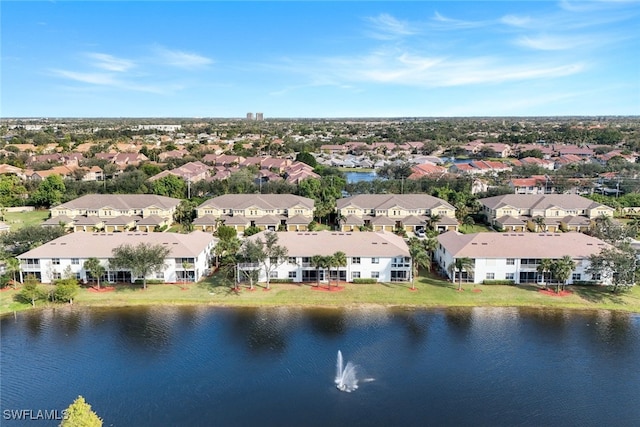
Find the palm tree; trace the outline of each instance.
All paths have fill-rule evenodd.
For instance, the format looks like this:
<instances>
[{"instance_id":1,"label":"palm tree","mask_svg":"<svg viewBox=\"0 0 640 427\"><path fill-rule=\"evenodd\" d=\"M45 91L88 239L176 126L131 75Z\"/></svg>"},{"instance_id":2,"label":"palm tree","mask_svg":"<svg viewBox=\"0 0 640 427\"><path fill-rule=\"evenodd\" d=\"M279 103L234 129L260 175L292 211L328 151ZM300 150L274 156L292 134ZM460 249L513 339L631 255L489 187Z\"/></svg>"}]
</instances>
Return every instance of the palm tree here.
<instances>
[{"instance_id":1,"label":"palm tree","mask_svg":"<svg viewBox=\"0 0 640 427\"><path fill-rule=\"evenodd\" d=\"M339 271L340 271L340 267L346 267L347 263L347 258L345 253L341 251L336 251L332 256L332 263L335 268L336 266L336 286L338 285L340 276Z\"/></svg>"},{"instance_id":2,"label":"palm tree","mask_svg":"<svg viewBox=\"0 0 640 427\"><path fill-rule=\"evenodd\" d=\"M537 272L541 274L545 289L547 288L547 285L545 277L545 273L551 272L553 264L553 260L548 258L546 258L541 260L539 265L537 267Z\"/></svg>"},{"instance_id":3,"label":"palm tree","mask_svg":"<svg viewBox=\"0 0 640 427\"><path fill-rule=\"evenodd\" d=\"M458 272L458 290L462 290L462 271L473 272L475 265L475 260L467 257L462 257L460 258L455 258L453 262L449 265L448 269L452 274L454 281L455 279L455 273Z\"/></svg>"},{"instance_id":4,"label":"palm tree","mask_svg":"<svg viewBox=\"0 0 640 427\"><path fill-rule=\"evenodd\" d=\"M97 280L98 289L100 289L100 279L105 273L105 269L100 262L101 261L93 256L85 261L83 267L88 272L90 276Z\"/></svg>"},{"instance_id":5,"label":"palm tree","mask_svg":"<svg viewBox=\"0 0 640 427\"><path fill-rule=\"evenodd\" d=\"M425 269L430 270L431 264L431 259L427 251L422 244L417 244L413 243L415 244L409 246L409 251L412 258L412 272L411 289L415 291L415 277L419 275L419 270L421 267Z\"/></svg>"},{"instance_id":6,"label":"palm tree","mask_svg":"<svg viewBox=\"0 0 640 427\"><path fill-rule=\"evenodd\" d=\"M427 218L426 222L428 227L436 231L436 227L437 223L442 219L441 215L431 213Z\"/></svg>"},{"instance_id":7,"label":"palm tree","mask_svg":"<svg viewBox=\"0 0 640 427\"><path fill-rule=\"evenodd\" d=\"M320 281L320 273L319 275L320 270L324 264L323 256L319 255L313 255L309 260L310 265L316 269L316 274L317 282L316 286L319 287Z\"/></svg>"},{"instance_id":8,"label":"palm tree","mask_svg":"<svg viewBox=\"0 0 640 427\"><path fill-rule=\"evenodd\" d=\"M20 272L21 267L19 259L15 258L16 257L13 257L6 259L6 268L7 272L12 273L13 277L13 286L15 290L16 288L16 282L17 282L16 278L16 274Z\"/></svg>"},{"instance_id":9,"label":"palm tree","mask_svg":"<svg viewBox=\"0 0 640 427\"><path fill-rule=\"evenodd\" d=\"M552 265L551 270L554 276L558 282L556 288L556 293L559 293L560 284L562 284L563 290L566 285L566 283L569 278L575 267L575 263L570 255L565 255L560 259L554 260Z\"/></svg>"},{"instance_id":10,"label":"palm tree","mask_svg":"<svg viewBox=\"0 0 640 427\"><path fill-rule=\"evenodd\" d=\"M546 226L544 217L540 216L538 216L533 219L533 223L535 224L536 228L535 227L536 232L540 231L541 230L544 232L546 230Z\"/></svg>"}]
</instances>

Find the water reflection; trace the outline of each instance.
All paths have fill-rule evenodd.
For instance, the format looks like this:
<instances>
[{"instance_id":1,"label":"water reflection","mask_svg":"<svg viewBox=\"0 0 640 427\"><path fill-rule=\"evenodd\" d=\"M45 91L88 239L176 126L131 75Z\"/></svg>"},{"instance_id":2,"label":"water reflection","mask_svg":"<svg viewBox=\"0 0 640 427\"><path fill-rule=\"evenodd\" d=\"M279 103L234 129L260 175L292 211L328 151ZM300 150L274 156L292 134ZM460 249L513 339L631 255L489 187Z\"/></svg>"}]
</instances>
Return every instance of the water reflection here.
<instances>
[{"instance_id":1,"label":"water reflection","mask_svg":"<svg viewBox=\"0 0 640 427\"><path fill-rule=\"evenodd\" d=\"M120 343L123 348L137 351L141 351L148 354L157 354L170 346L173 333L174 324L176 323L176 314L180 310L163 308L143 307L138 307L134 309L127 309L117 310L106 320L115 323Z\"/></svg>"},{"instance_id":2,"label":"water reflection","mask_svg":"<svg viewBox=\"0 0 640 427\"><path fill-rule=\"evenodd\" d=\"M3 408L32 407L65 408L76 394L86 395L108 425L254 425L424 425L426 419L436 425L611 425L610 408L616 407L617 425L635 425L640 417L640 408L634 401L640 390L640 322L637 315L611 312L579 312L501 308L461 308L432 310L372 309L301 310L289 308L226 309L195 307L145 307L124 309L62 310L25 313L0 319L2 331L2 380L0 392ZM338 393L333 382L337 349L361 367L362 386L353 394Z\"/></svg>"},{"instance_id":3,"label":"water reflection","mask_svg":"<svg viewBox=\"0 0 640 427\"><path fill-rule=\"evenodd\" d=\"M306 322L312 331L316 332L323 336L330 338L343 335L347 329L346 311L342 309L337 309L333 310L311 310L306 317Z\"/></svg>"},{"instance_id":4,"label":"water reflection","mask_svg":"<svg viewBox=\"0 0 640 427\"><path fill-rule=\"evenodd\" d=\"M56 322L59 326L54 329L56 339L67 340L74 338L80 331L83 323L84 311L79 310L75 310L71 307L66 308L52 310L52 321Z\"/></svg>"}]
</instances>

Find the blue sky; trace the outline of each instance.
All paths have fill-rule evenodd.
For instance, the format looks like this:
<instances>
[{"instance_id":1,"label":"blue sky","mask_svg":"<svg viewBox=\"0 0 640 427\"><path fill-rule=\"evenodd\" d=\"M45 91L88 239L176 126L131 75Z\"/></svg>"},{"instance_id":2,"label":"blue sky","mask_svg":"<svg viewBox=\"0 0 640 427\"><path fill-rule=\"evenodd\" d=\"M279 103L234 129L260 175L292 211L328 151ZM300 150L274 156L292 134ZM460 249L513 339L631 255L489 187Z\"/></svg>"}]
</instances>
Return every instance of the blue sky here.
<instances>
[{"instance_id":1,"label":"blue sky","mask_svg":"<svg viewBox=\"0 0 640 427\"><path fill-rule=\"evenodd\" d=\"M248 112L263 112L266 118L479 116L640 115L640 3L636 1L513 1L429 2L425 1L277 2L73 1L2 1L1 6L1 117L242 117Z\"/></svg>"}]
</instances>

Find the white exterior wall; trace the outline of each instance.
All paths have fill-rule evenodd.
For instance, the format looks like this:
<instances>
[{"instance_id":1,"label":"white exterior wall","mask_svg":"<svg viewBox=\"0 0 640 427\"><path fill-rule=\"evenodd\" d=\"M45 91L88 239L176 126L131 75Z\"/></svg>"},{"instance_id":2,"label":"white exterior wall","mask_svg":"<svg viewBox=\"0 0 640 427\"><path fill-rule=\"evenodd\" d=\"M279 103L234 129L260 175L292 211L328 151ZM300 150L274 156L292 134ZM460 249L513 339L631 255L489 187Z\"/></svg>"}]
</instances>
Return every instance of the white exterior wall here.
<instances>
[{"instance_id":1,"label":"white exterior wall","mask_svg":"<svg viewBox=\"0 0 640 427\"><path fill-rule=\"evenodd\" d=\"M78 258L78 264L73 264L71 258L59 258L59 264L53 264L53 258L41 258L39 264L39 268L30 268L21 263L21 273L24 279L27 274L38 272L41 274L41 283L50 283L54 280L54 273L59 273L63 278L65 273L66 268L70 266L72 274L79 274L79 281L88 281L92 280L88 272L84 270L84 263L88 258ZM213 248L207 248L194 259L193 268L188 270L195 270L195 281L199 280L209 266L208 261L210 250ZM169 283L178 282L177 271L183 271L183 264L176 265L175 258L168 258L165 260L164 277L164 282ZM102 265L108 270L108 259L100 259ZM151 273L146 279L156 279L156 273Z\"/></svg>"},{"instance_id":2,"label":"white exterior wall","mask_svg":"<svg viewBox=\"0 0 640 427\"><path fill-rule=\"evenodd\" d=\"M485 280L511 280L506 278L507 273L513 273L515 283L519 283L519 278L520 272L536 272L536 265L521 265L519 258L515 258L513 265L507 265L507 258L476 258L473 274L474 278L474 283L481 283ZM592 280L591 276L587 271L589 264L588 259L574 259L576 266L571 275L567 283L571 284L575 281L571 278L575 274L580 274L578 281L585 281ZM437 248L435 255L435 260L447 274L450 280L452 278L446 268L455 260L451 254L445 251L444 248ZM487 279L487 273L494 273L494 279Z\"/></svg>"},{"instance_id":3,"label":"white exterior wall","mask_svg":"<svg viewBox=\"0 0 640 427\"><path fill-rule=\"evenodd\" d=\"M378 257L378 263L374 264L371 257L360 257L360 264L356 264L352 263L352 258L348 256L346 267L340 267L339 271L346 271L346 279L349 283L353 281L352 272L360 272L360 278L372 278L372 272L377 271L379 274L378 281L383 282L387 282L391 281L391 270L406 270L410 275L410 262L407 262L408 267L392 267L394 261L394 257ZM296 264L290 264L287 260L275 270L277 273L277 279L289 279L289 272L296 271L296 277L292 282L302 282L303 274L303 270L313 271L317 270L310 266L303 266L302 257L296 257ZM260 272L259 281L263 282L266 281L266 272L261 265ZM328 268L325 272L326 277L330 277ZM334 266L331 271L337 271Z\"/></svg>"}]
</instances>

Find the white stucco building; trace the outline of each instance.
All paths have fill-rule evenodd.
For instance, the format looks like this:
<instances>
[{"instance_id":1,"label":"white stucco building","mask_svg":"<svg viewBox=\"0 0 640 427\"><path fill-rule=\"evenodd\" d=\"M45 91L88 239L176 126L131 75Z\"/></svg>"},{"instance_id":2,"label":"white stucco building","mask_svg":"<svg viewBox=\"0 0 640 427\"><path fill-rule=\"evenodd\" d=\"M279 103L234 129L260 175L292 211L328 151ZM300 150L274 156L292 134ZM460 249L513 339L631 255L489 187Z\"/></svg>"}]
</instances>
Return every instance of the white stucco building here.
<instances>
[{"instance_id":1,"label":"white stucco building","mask_svg":"<svg viewBox=\"0 0 640 427\"><path fill-rule=\"evenodd\" d=\"M536 283L542 281L541 274L536 271L541 259L559 259L566 255L571 256L576 266L567 282L601 280L597 277L593 277L586 271L589 265L588 256L599 253L601 249L611 247L607 243L582 233L485 233L463 234L453 231L438 235L438 246L434 255L434 261L449 279L455 279L449 267L457 258L471 258L474 262L473 272L462 272L462 281L481 283L486 280L512 280L516 283Z\"/></svg>"},{"instance_id":2,"label":"white stucco building","mask_svg":"<svg viewBox=\"0 0 640 427\"><path fill-rule=\"evenodd\" d=\"M62 277L66 271L70 271L81 281L91 281L91 277L84 268L84 262L88 259L94 257L100 260L106 271L105 275L101 281L110 282L134 282L137 278L131 276L129 271L109 270L109 259L112 258L113 249L124 244L135 246L141 243L168 247L170 251L165 261L164 269L147 277L147 279L155 279L170 283L187 280L198 281L209 267L210 255L217 241L211 234L197 231L188 234L168 233L98 233L78 232L65 235L16 257L20 260L22 278L28 274L32 274L43 283L49 283Z\"/></svg>"},{"instance_id":3,"label":"white stucco building","mask_svg":"<svg viewBox=\"0 0 640 427\"><path fill-rule=\"evenodd\" d=\"M357 278L375 279L380 282L407 281L411 280L411 260L408 246L401 237L389 232L359 232L355 233L345 232L321 231L317 232L278 232L278 245L286 247L288 252L288 259L277 267L271 274L271 279L290 279L294 282L315 282L319 273L321 281L328 279L346 281L350 282ZM339 251L345 252L347 262L346 266L318 272L311 264L310 259L313 255L330 256ZM265 240L265 231L247 238ZM260 272L260 281L266 281L266 271L261 267ZM251 268L247 264L239 268Z\"/></svg>"}]
</instances>

